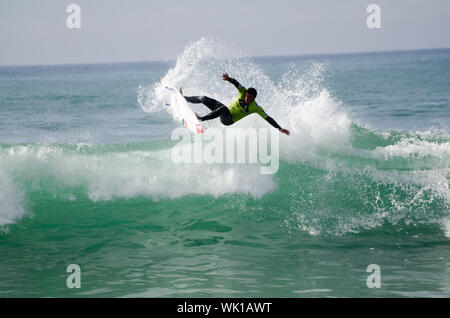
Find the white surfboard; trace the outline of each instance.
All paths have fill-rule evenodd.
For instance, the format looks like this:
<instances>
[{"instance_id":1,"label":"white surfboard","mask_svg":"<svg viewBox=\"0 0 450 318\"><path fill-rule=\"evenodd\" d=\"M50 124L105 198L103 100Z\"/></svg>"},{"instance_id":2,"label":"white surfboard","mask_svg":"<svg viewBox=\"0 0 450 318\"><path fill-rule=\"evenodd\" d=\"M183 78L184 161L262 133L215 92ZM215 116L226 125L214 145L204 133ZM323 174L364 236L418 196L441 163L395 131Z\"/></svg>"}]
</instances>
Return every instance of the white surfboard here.
<instances>
[{"instance_id":1,"label":"white surfboard","mask_svg":"<svg viewBox=\"0 0 450 318\"><path fill-rule=\"evenodd\" d=\"M186 128L195 133L203 133L203 128L200 121L196 117L192 109L188 106L187 102L177 89L170 87L166 87L170 93L170 102L169 106L173 107L173 113L176 118L181 121Z\"/></svg>"}]
</instances>

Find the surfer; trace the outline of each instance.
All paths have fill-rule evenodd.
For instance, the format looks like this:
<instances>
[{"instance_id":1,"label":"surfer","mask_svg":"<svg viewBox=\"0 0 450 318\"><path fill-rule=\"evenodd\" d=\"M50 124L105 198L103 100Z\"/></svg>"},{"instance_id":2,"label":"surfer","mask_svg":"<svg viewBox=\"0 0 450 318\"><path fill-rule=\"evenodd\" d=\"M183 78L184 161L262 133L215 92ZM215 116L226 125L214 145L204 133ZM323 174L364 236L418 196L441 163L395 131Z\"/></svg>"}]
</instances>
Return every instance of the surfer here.
<instances>
[{"instance_id":1,"label":"surfer","mask_svg":"<svg viewBox=\"0 0 450 318\"><path fill-rule=\"evenodd\" d=\"M289 130L281 128L276 121L265 113L262 107L257 104L255 100L257 93L256 89L251 87L247 89L241 85L238 81L232 78L226 73L222 75L222 79L231 83L238 89L238 96L228 107L216 100L206 96L184 96L180 87L179 90L186 100L191 103L201 103L208 107L211 111L210 113L204 116L199 116L196 112L195 115L199 121L205 121L220 117L220 121L226 126L231 125L248 115L253 113L257 113L274 127L284 134L288 135L290 134Z\"/></svg>"}]
</instances>

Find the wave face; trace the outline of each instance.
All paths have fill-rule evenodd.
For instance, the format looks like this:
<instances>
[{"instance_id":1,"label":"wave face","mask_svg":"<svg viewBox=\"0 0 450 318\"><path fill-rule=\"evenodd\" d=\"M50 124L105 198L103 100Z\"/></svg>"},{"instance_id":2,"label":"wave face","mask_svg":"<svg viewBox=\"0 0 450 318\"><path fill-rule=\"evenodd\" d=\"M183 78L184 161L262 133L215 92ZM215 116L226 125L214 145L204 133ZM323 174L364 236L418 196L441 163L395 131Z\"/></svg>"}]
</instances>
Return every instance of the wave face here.
<instances>
[{"instance_id":1,"label":"wave face","mask_svg":"<svg viewBox=\"0 0 450 318\"><path fill-rule=\"evenodd\" d=\"M226 71L245 85L259 88L258 103L283 126L289 128L293 134L289 137L281 136L280 145L280 158L283 166L278 176L272 177L272 182L279 185L278 200L289 200L289 209L284 216L287 223L294 228L299 228L313 234L324 234L341 235L381 226L387 222L400 228L404 225L438 224L448 236L450 191L448 187L450 146L448 134L427 132L377 131L363 128L347 114L338 98L332 96L326 82L327 63L310 62L306 67L292 66L274 83L256 63L236 51L208 39L202 39L188 46L179 56L175 64L160 81L148 87L140 86L138 92L139 105L145 112L155 112L163 109L166 98L165 85L183 86L185 95L208 95L229 104L234 97L234 88L221 81L220 74ZM250 116L236 125L242 127L262 127L266 124L257 116ZM193 104L193 109L204 112L201 107ZM217 121L210 126L218 127ZM274 187L265 187L268 192Z\"/></svg>"},{"instance_id":2,"label":"wave face","mask_svg":"<svg viewBox=\"0 0 450 318\"><path fill-rule=\"evenodd\" d=\"M14 224L26 215L33 216L34 200L61 200L61 203L85 199L93 206L99 202L145 197L156 202L171 200L192 196L230 197L230 205L236 200L235 194L255 198L254 208L277 214L285 226L315 235L340 236L390 224L397 230L419 225L437 226L449 236L449 209L450 191L448 186L450 149L449 136L444 132L377 131L362 127L345 111L341 101L331 93L326 80L327 63L311 62L301 66L291 64L273 80L260 65L237 50L208 39L201 39L187 46L163 77L149 85L140 84L137 93L139 107L148 114L164 113L178 126L170 108L164 105L168 98L165 85L183 87L185 95L207 95L228 104L232 101L236 93L233 86L222 81L220 74L226 72L246 86L258 87L258 104L283 126L290 129L291 136L280 135L280 170L274 175L262 175L258 165L231 164L175 164L171 159L172 140L160 139L154 141L104 145L92 143L60 143L2 144L0 148L1 201L0 206L0 225ZM267 123L254 114L237 123L237 127L267 127ZM205 126L226 129L217 121L210 121ZM205 106L191 104L195 111L206 113Z\"/></svg>"}]
</instances>

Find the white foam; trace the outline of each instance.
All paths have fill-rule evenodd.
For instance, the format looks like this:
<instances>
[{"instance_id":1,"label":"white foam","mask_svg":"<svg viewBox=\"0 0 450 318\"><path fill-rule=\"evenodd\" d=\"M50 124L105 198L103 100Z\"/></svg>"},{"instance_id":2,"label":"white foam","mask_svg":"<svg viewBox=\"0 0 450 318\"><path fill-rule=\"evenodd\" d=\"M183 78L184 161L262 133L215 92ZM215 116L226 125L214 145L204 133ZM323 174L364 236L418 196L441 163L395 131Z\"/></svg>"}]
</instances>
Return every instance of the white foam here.
<instances>
[{"instance_id":1,"label":"white foam","mask_svg":"<svg viewBox=\"0 0 450 318\"><path fill-rule=\"evenodd\" d=\"M446 218L448 219L444 219L443 223L444 227L444 232L446 237L449 238L450 238L450 218Z\"/></svg>"},{"instance_id":2,"label":"white foam","mask_svg":"<svg viewBox=\"0 0 450 318\"><path fill-rule=\"evenodd\" d=\"M384 147L378 147L374 150L372 152L373 155L386 160L392 158L399 157L406 158L419 159L427 157L433 157L441 159L447 162L450 158L450 142L445 142L441 143L426 141L418 140L415 138L408 138L401 141L393 145L389 145Z\"/></svg>"},{"instance_id":3,"label":"white foam","mask_svg":"<svg viewBox=\"0 0 450 318\"><path fill-rule=\"evenodd\" d=\"M175 198L190 194L208 194L216 196L232 193L243 193L258 197L277 188L270 176L260 174L259 167L239 164L174 164L171 159L171 148L162 150L98 153L89 154L79 149L65 150L57 146L39 144L41 145L17 146L13 147L3 153L2 163L24 183L39 185L38 179L52 179L56 185L54 191L57 196L61 187L86 187L88 196L94 201L111 199L116 197L123 198L130 198L142 195L155 199L166 198ZM2 178L3 188L2 195L9 198L14 198L18 193L8 178ZM17 201L9 199L8 207L13 208ZM12 216L2 212L2 216ZM53 191L49 187L46 191Z\"/></svg>"},{"instance_id":4,"label":"white foam","mask_svg":"<svg viewBox=\"0 0 450 318\"><path fill-rule=\"evenodd\" d=\"M26 210L24 204L24 197L23 192L19 190L8 173L2 169L0 169L0 226L1 226L13 223L20 219L26 214ZM0 161L1 163L1 156Z\"/></svg>"}]
</instances>

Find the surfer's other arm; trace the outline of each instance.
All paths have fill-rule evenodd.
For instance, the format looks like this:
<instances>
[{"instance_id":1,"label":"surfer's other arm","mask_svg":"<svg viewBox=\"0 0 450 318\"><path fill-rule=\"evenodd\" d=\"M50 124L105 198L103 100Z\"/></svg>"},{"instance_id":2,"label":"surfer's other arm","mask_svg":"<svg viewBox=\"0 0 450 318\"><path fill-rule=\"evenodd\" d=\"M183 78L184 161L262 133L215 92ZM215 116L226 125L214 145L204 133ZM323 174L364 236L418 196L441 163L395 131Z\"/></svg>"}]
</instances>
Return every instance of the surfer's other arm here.
<instances>
[{"instance_id":1,"label":"surfer's other arm","mask_svg":"<svg viewBox=\"0 0 450 318\"><path fill-rule=\"evenodd\" d=\"M278 124L272 117L268 116L266 118L262 117L275 128L279 130L281 132L287 135L291 135L290 134L289 130L281 128Z\"/></svg>"}]
</instances>

